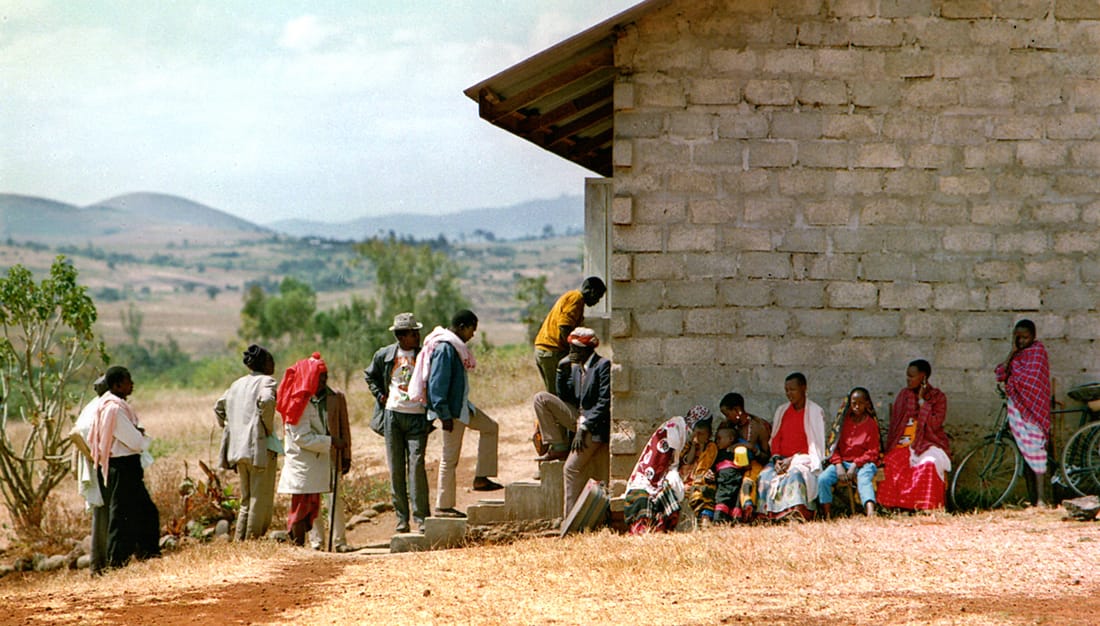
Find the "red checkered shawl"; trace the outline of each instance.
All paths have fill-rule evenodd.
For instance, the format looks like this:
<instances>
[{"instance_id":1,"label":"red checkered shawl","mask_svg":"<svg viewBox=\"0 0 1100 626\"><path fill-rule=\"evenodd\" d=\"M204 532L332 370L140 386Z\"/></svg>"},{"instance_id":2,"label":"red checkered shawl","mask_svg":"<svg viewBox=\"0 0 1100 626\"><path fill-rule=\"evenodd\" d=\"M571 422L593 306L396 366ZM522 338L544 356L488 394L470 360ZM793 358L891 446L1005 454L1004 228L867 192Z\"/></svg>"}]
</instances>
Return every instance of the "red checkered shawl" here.
<instances>
[{"instance_id":1,"label":"red checkered shawl","mask_svg":"<svg viewBox=\"0 0 1100 626\"><path fill-rule=\"evenodd\" d=\"M1003 363L995 368L996 381L1004 383L1005 392L1019 410L1023 419L1039 427L1045 432L1049 432L1051 423L1051 387L1048 356L1042 342L1036 341L1016 355L1011 362L1011 372L1007 374Z\"/></svg>"}]
</instances>

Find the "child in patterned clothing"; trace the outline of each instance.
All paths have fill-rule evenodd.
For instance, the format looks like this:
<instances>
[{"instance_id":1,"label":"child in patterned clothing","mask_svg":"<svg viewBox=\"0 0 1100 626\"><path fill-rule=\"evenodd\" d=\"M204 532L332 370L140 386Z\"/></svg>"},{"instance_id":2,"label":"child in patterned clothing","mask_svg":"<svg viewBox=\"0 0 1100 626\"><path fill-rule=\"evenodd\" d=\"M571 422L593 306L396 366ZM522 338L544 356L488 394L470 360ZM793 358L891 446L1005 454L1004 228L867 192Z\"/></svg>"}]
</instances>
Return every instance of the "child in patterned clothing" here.
<instances>
[{"instance_id":1,"label":"child in patterned clothing","mask_svg":"<svg viewBox=\"0 0 1100 626\"><path fill-rule=\"evenodd\" d=\"M707 482L705 477L710 471L718 452L716 445L711 439L712 431L712 419L702 419L693 427L693 440L690 451L685 456L685 460L681 468L681 475L685 477L685 486L687 490L687 500L701 525L708 525L713 520L715 499L715 486L713 481Z\"/></svg>"},{"instance_id":2,"label":"child in patterned clothing","mask_svg":"<svg viewBox=\"0 0 1100 626\"><path fill-rule=\"evenodd\" d=\"M747 463L747 455L743 450L737 455L737 429L731 424L727 422L718 427L714 444L718 449L716 457L711 469L707 474L708 482L714 483L714 523L732 523L740 520L742 513L739 504L742 480Z\"/></svg>"}]
</instances>

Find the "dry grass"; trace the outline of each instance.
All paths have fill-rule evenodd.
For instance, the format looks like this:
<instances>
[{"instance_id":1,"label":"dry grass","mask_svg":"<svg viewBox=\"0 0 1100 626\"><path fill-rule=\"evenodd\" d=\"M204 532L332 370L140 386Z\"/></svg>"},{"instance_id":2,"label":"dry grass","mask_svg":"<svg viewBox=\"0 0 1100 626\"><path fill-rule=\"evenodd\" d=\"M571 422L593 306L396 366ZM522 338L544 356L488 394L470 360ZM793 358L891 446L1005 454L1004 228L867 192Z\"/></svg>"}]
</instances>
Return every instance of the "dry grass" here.
<instances>
[{"instance_id":1,"label":"dry grass","mask_svg":"<svg viewBox=\"0 0 1100 626\"><path fill-rule=\"evenodd\" d=\"M966 516L935 515L871 520L861 518L820 523L714 529L698 533L633 537L602 533L558 539L525 540L511 545L385 557L327 555L262 543L204 545L107 575L108 586L80 575L34 576L0 583L0 602L42 616L41 623L75 623L74 613L101 623L122 623L156 607L175 612L158 615L158 623L235 623L227 614L244 584L273 591L266 599L255 597L253 621L264 623L353 623L366 619L396 623L545 623L578 624L627 621L639 624L787 623L959 623L964 624L1091 623L1100 608L1100 524L1061 523L1057 512L1031 510Z\"/></svg>"},{"instance_id":2,"label":"dry grass","mask_svg":"<svg viewBox=\"0 0 1100 626\"><path fill-rule=\"evenodd\" d=\"M720 528L689 534L630 537L605 532L568 538L523 540L507 545L380 557L326 554L263 542L192 544L159 560L136 564L93 581L83 572L11 575L0 580L0 603L9 608L4 621L29 624L108 624L357 623L365 620L394 623L529 623L586 624L603 622L649 624L782 623L798 624L945 623L957 624L1094 623L1100 607L1100 523L1061 522L1059 511L1023 510L959 516L940 514L785 525ZM218 394L139 390L133 401L152 435L175 442L151 470L150 483L165 493L180 475L183 460L212 459L218 446L211 408ZM501 422L501 480L530 479L530 408L526 401L528 389L517 382L528 363L518 357L498 371L486 359L472 381L475 399ZM385 474L383 441L365 428L373 405L358 381L347 393L355 423L355 474L371 481ZM428 465L439 459L438 433L428 445ZM462 464L470 464L474 446L468 443ZM69 484L61 487L78 504Z\"/></svg>"}]
</instances>

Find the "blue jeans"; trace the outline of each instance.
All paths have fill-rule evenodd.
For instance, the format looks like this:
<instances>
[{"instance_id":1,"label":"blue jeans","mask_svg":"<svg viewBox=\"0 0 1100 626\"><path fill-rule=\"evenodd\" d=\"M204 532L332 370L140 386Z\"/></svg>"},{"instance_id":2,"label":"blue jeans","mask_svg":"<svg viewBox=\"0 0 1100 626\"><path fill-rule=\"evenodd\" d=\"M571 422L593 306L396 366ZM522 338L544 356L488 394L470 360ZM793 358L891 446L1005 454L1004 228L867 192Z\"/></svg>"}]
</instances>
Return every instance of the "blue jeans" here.
<instances>
[{"instance_id":1,"label":"blue jeans","mask_svg":"<svg viewBox=\"0 0 1100 626\"><path fill-rule=\"evenodd\" d=\"M384 432L391 483L391 496L399 527L409 526L410 510L410 499L412 504L412 518L420 527L430 514L428 484L425 466L425 450L430 426L425 414L410 414L386 410L384 416Z\"/></svg>"},{"instance_id":2,"label":"blue jeans","mask_svg":"<svg viewBox=\"0 0 1100 626\"><path fill-rule=\"evenodd\" d=\"M873 480L877 472L877 467L872 463L865 463L857 472L856 484L860 498L860 503L865 505L868 501L875 502L875 488ZM838 481L837 466L831 464L820 473L818 480L818 499L821 504L831 504L833 500L833 490ZM841 462L845 471L852 467L853 463L849 462Z\"/></svg>"}]
</instances>

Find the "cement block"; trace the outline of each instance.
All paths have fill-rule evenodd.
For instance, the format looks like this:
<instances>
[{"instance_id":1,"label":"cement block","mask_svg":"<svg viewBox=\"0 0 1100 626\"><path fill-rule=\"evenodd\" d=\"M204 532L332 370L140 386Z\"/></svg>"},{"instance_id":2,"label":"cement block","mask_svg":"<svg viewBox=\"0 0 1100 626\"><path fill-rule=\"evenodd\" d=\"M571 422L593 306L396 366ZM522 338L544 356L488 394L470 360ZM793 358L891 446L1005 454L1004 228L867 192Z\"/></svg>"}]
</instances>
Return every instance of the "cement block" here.
<instances>
[{"instance_id":1,"label":"cement block","mask_svg":"<svg viewBox=\"0 0 1100 626\"><path fill-rule=\"evenodd\" d=\"M468 507L466 511L467 515L466 523L470 526L484 525L508 521L508 512L504 499L497 503L481 503Z\"/></svg>"},{"instance_id":2,"label":"cement block","mask_svg":"<svg viewBox=\"0 0 1100 626\"><path fill-rule=\"evenodd\" d=\"M442 549L458 547L464 543L467 525L467 519L429 517L425 521L425 530L424 537L432 549ZM392 538L391 540L391 551L392 549Z\"/></svg>"},{"instance_id":3,"label":"cement block","mask_svg":"<svg viewBox=\"0 0 1100 626\"><path fill-rule=\"evenodd\" d=\"M418 533L400 533L392 536L390 542L390 553L397 553L426 551L431 549L431 545L427 537Z\"/></svg>"}]
</instances>

